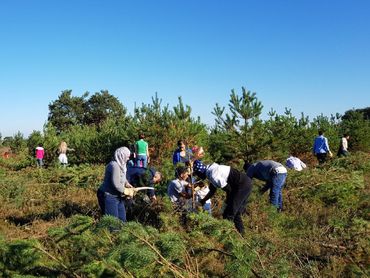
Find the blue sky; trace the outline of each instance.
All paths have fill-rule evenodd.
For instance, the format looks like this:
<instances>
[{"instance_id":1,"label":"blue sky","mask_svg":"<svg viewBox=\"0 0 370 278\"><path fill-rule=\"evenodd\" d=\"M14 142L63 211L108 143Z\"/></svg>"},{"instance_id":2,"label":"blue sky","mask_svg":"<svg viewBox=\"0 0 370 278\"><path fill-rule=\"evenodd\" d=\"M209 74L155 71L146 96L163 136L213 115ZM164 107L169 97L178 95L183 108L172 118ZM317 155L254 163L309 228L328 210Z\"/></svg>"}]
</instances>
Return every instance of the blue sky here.
<instances>
[{"instance_id":1,"label":"blue sky","mask_svg":"<svg viewBox=\"0 0 370 278\"><path fill-rule=\"evenodd\" d=\"M211 113L216 103L227 106L231 88L240 93L243 86L255 93L264 106L264 116L272 107L281 114L287 106L296 116L303 112L311 118L320 114L342 113L352 108L362 108L370 106L370 1L364 0L267 0L221 1L211 0L95 1L69 0L61 1L39 0L1 0L0 5L0 131L3 137L20 131L27 137L32 130L41 130L47 119L49 103L57 99L62 90L69 89L79 96L86 91L93 93L104 89L117 97L131 113L135 104L150 103L156 91L164 104L176 105L178 96L182 96L184 103L192 107L194 116L200 116L203 122L213 126L214 119Z\"/></svg>"}]
</instances>

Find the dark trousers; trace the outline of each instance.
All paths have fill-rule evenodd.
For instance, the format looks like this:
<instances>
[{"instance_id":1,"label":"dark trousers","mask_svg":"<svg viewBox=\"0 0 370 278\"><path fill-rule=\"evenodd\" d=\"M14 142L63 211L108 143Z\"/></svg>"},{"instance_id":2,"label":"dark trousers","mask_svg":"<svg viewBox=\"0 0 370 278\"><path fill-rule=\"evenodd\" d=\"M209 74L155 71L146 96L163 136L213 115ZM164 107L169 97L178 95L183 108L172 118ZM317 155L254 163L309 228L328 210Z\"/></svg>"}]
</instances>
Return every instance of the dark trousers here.
<instances>
[{"instance_id":1,"label":"dark trousers","mask_svg":"<svg viewBox=\"0 0 370 278\"><path fill-rule=\"evenodd\" d=\"M252 189L252 179L245 174L240 172L240 177L239 181L234 183L230 184L230 189L227 193L226 200L226 207L223 214L223 219L228 219L234 222L236 228L242 235L244 232L244 226L241 217L245 210L248 199Z\"/></svg>"},{"instance_id":2,"label":"dark trousers","mask_svg":"<svg viewBox=\"0 0 370 278\"><path fill-rule=\"evenodd\" d=\"M121 197L106 193L98 189L97 194L98 202L101 209L103 215L111 215L116 217L120 219L121 221L126 222L126 211L124 203L124 199Z\"/></svg>"},{"instance_id":3,"label":"dark trousers","mask_svg":"<svg viewBox=\"0 0 370 278\"><path fill-rule=\"evenodd\" d=\"M326 162L327 154L328 153L317 153L316 156L318 160L319 164L322 164Z\"/></svg>"}]
</instances>

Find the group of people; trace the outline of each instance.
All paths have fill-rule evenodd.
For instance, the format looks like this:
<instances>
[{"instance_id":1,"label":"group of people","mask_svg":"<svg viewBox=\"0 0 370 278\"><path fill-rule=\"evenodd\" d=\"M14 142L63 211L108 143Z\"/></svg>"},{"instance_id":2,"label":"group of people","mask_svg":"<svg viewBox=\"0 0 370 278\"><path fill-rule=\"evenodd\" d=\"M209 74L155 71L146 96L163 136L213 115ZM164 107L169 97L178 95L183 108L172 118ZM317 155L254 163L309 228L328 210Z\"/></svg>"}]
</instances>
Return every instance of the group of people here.
<instances>
[{"instance_id":1,"label":"group of people","mask_svg":"<svg viewBox=\"0 0 370 278\"><path fill-rule=\"evenodd\" d=\"M203 207L206 212L211 213L211 198L219 187L226 192L226 206L223 213L223 217L234 222L236 229L241 233L245 232L241 215L245 210L248 199L252 190L252 179L256 178L267 182L262 191L270 190L270 202L280 211L282 207L282 189L285 183L287 172L286 168L279 163L271 160L260 161L252 164L245 162L244 171L240 171L230 166L213 163L207 165L202 162L205 153L203 148L196 146L191 149L185 147L185 141L178 141L178 147L173 155L173 162L176 167L175 178L169 182L167 192L170 199L177 208L184 207L188 200ZM160 172L137 165L126 167L132 152L126 147L121 147L115 151L113 159L106 167L104 180L97 193L98 202L103 214L113 215L126 222L126 208L130 205L130 198L125 197L125 188L131 188L139 186L153 186L163 180ZM154 190L148 190L147 196L152 200L156 199ZM208 180L209 186L207 186L204 180Z\"/></svg>"},{"instance_id":2,"label":"group of people","mask_svg":"<svg viewBox=\"0 0 370 278\"><path fill-rule=\"evenodd\" d=\"M315 139L314 142L313 149L313 153L317 158L317 159L320 165L321 164L325 163L328 157L332 157L333 155L329 147L328 139L324 136L324 132L321 130L319 130L318 135ZM348 144L349 136L346 132L341 138L337 154L338 157L344 156L348 156L349 152L348 151Z\"/></svg>"},{"instance_id":3,"label":"group of people","mask_svg":"<svg viewBox=\"0 0 370 278\"><path fill-rule=\"evenodd\" d=\"M64 141L62 141L58 147L58 160L61 166L66 167L68 164L67 151L74 151L74 149L70 148L68 148L67 143ZM44 165L45 150L42 143L41 143L35 148L35 152L36 164L38 168L42 168Z\"/></svg>"},{"instance_id":4,"label":"group of people","mask_svg":"<svg viewBox=\"0 0 370 278\"><path fill-rule=\"evenodd\" d=\"M298 157L290 156L286 161L286 168L281 163L271 160L264 160L253 163L245 161L242 171L230 166L216 163L205 164L202 160L205 154L203 147L196 146L191 149L187 147L184 141L180 140L177 148L174 152L172 158L175 168L175 178L168 183L167 193L172 203L178 208L184 208L190 204L200 206L211 215L211 199L218 188L226 192L226 206L223 212L223 218L233 221L237 230L243 235L244 227L241 216L246 209L246 205L252 190L253 178L266 182L260 190L262 194L269 190L269 202L280 212L283 208L282 190L285 184L289 168L300 171L307 167ZM148 144L144 140L144 135L140 135L139 139L135 144L135 161L132 165L128 165L128 161L132 158L132 152L126 147L121 147L115 151L113 159L106 167L104 180L97 193L99 205L103 213L115 216L126 222L126 210L130 203L132 196L128 199L125 195L125 188L134 188L142 186L148 186L152 187L163 179L161 173L152 168L147 167L149 159ZM321 131L314 144L314 152L320 163L326 160L326 154L330 152L327 140ZM342 137L340 150L342 155L348 155L348 135ZM147 190L147 195L150 200L156 200L155 190Z\"/></svg>"}]
</instances>

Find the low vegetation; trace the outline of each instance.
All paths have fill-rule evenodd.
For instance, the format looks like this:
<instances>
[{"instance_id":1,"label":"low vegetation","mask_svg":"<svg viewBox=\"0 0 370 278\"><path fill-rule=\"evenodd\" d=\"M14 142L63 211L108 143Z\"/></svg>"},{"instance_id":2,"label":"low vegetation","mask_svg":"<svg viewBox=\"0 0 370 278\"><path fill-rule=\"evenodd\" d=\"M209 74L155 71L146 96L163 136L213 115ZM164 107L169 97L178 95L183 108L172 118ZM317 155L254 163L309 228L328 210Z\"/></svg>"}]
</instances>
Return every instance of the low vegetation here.
<instances>
[{"instance_id":1,"label":"low vegetation","mask_svg":"<svg viewBox=\"0 0 370 278\"><path fill-rule=\"evenodd\" d=\"M49 122L45 126L43 132L35 131L26 139L19 133L11 138L0 138L0 267L1 277L317 277L369 277L369 218L370 152L368 110L347 111L343 117L337 115L330 118L319 116L311 121L304 115L297 120L288 108L282 116L271 110L269 120L263 121L259 118L262 107L256 96L243 88L241 97L234 92L230 95L229 112L216 104L214 112L216 122L214 127L208 128L197 119L191 118L191 109L180 101L172 110L167 106L163 106L156 95L152 104L138 107L132 116L126 114L126 109L105 91L94 94L89 100L87 94L76 98L67 90L50 106ZM224 196L220 190L213 199L213 216L200 212L184 214L174 211L165 193L168 181L174 177L171 156L178 139L185 139L190 146L197 144L205 147L206 152L205 162L216 161L242 169L243 160L272 159L282 162L293 152L310 166L302 172L289 171L286 185L283 191L284 209L281 214L269 205L267 196L259 193L260 182L255 181L253 191L243 218L246 228L245 237L239 235L231 222L221 219ZM151 165L157 167L164 175L164 180L157 188L158 201L154 203L147 202L143 195L138 195L128 217L130 221L124 224L111 217L101 217L95 191L102 182L105 164L117 146L129 146L134 142L139 131L145 132L151 148ZM343 132L350 133L350 156L341 158L335 157L318 167L311 153L312 142L319 128L324 129L334 153ZM70 166L61 169L56 162L57 146L64 139L75 151L69 153ZM43 143L46 153L46 166L41 169L36 168L33 151L38 143ZM109 113L109 106L116 118ZM85 115L81 106L89 112Z\"/></svg>"}]
</instances>

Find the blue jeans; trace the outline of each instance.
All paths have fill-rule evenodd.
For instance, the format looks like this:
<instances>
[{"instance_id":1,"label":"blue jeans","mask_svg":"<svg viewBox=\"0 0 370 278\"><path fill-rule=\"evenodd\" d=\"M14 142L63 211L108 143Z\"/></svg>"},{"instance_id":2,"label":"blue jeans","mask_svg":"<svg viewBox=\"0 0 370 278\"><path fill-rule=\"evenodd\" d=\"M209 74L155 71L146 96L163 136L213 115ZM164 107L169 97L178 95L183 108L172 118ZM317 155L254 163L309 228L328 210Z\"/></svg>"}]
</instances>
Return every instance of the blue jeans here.
<instances>
[{"instance_id":1,"label":"blue jeans","mask_svg":"<svg viewBox=\"0 0 370 278\"><path fill-rule=\"evenodd\" d=\"M138 155L136 159L136 166L139 167L147 168L147 155Z\"/></svg>"},{"instance_id":2,"label":"blue jeans","mask_svg":"<svg viewBox=\"0 0 370 278\"><path fill-rule=\"evenodd\" d=\"M97 194L99 205L104 215L111 215L116 217L120 219L121 221L126 222L126 210L124 204L124 199L119 196L114 195L98 190Z\"/></svg>"},{"instance_id":3,"label":"blue jeans","mask_svg":"<svg viewBox=\"0 0 370 278\"><path fill-rule=\"evenodd\" d=\"M270 195L269 193L270 203L275 206L279 209L282 209L283 205L282 196L282 189L285 183L287 175L287 173L281 173L279 174L273 174L271 179L272 180L267 183L263 189L265 190L270 189Z\"/></svg>"},{"instance_id":4,"label":"blue jeans","mask_svg":"<svg viewBox=\"0 0 370 278\"><path fill-rule=\"evenodd\" d=\"M42 167L43 165L43 159L42 158L38 158L37 161L37 165L38 167Z\"/></svg>"},{"instance_id":5,"label":"blue jeans","mask_svg":"<svg viewBox=\"0 0 370 278\"><path fill-rule=\"evenodd\" d=\"M211 215L212 215L211 203L205 203L203 207L204 211Z\"/></svg>"}]
</instances>

